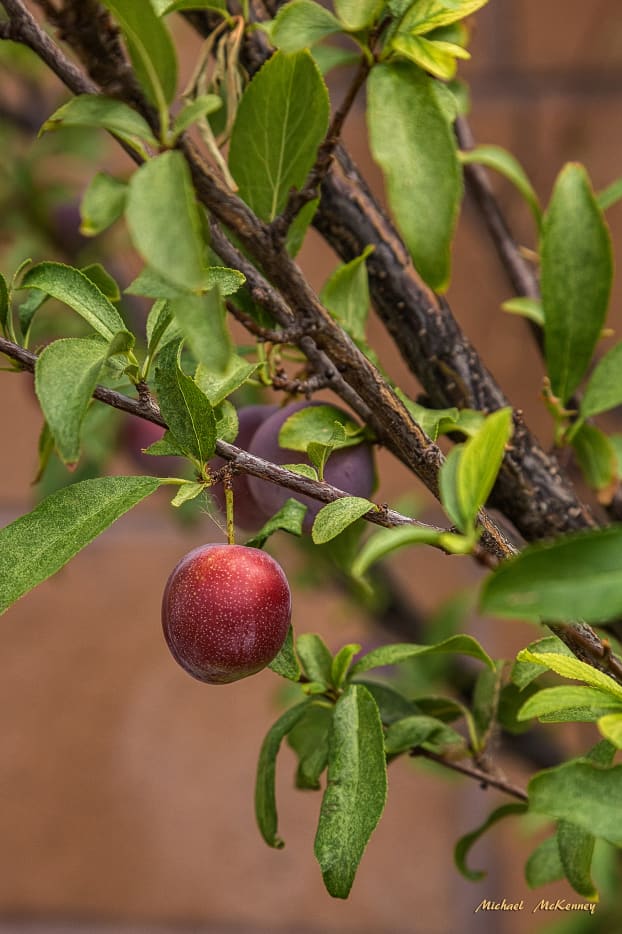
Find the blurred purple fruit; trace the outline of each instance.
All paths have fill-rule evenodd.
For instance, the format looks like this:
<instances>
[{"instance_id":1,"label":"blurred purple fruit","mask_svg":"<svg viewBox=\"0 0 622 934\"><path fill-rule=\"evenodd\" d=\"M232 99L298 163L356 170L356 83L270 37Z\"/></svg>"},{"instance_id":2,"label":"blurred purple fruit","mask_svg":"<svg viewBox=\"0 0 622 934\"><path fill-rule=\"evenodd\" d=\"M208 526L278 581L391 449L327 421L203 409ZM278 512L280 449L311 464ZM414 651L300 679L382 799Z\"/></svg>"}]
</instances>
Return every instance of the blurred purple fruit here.
<instances>
[{"instance_id":1,"label":"blurred purple fruit","mask_svg":"<svg viewBox=\"0 0 622 934\"><path fill-rule=\"evenodd\" d=\"M162 439L165 430L161 427L142 418L130 418L125 421L122 431L122 442L123 448L137 467L145 473L160 476L179 476L183 476L186 471L184 470L185 458L173 456L154 456L143 453L143 449L147 448L153 443Z\"/></svg>"},{"instance_id":2,"label":"blurred purple fruit","mask_svg":"<svg viewBox=\"0 0 622 934\"><path fill-rule=\"evenodd\" d=\"M324 471L325 481L355 496L369 497L374 487L375 472L372 451L368 444L363 443L356 446L340 449L332 453L327 462ZM253 436L249 449L251 453L279 465L300 463L311 464L304 452L281 448L278 441L280 429L287 419L296 412L311 406L324 405L328 403L303 401L283 407L264 421ZM270 482L249 475L248 486L252 496L268 516L278 511L289 498L295 498L308 507L303 524L303 529L309 533L315 517L324 504L309 497L297 494ZM347 415L342 409L332 406L337 412Z\"/></svg>"},{"instance_id":3,"label":"blurred purple fruit","mask_svg":"<svg viewBox=\"0 0 622 934\"><path fill-rule=\"evenodd\" d=\"M257 503L250 492L248 483L249 477L243 474L238 474L233 477L234 514L235 524L242 529L251 532L257 532L272 514L263 508L260 499ZM276 405L253 405L240 408L238 412L239 430L234 444L244 450L248 450L252 437L263 422L279 409ZM213 489L213 496L222 514L226 514L225 497L223 483L218 483ZM210 461L210 470L215 471L225 465L226 461L217 456Z\"/></svg>"}]
</instances>

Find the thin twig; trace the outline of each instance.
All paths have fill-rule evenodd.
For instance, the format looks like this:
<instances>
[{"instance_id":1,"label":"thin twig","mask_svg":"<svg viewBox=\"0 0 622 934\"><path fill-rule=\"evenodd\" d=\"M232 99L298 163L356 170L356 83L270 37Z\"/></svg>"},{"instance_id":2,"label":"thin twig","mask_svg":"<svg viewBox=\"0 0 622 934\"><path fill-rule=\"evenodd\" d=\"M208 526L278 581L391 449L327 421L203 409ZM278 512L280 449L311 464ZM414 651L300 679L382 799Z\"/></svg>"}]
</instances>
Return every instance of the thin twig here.
<instances>
[{"instance_id":1,"label":"thin twig","mask_svg":"<svg viewBox=\"0 0 622 934\"><path fill-rule=\"evenodd\" d=\"M418 747L411 752L411 756L425 758L476 780L484 787L493 787L508 794L522 801L528 801L528 795L523 789L502 778L493 775L474 766L466 765L465 763L448 759L431 751L425 750Z\"/></svg>"}]
</instances>

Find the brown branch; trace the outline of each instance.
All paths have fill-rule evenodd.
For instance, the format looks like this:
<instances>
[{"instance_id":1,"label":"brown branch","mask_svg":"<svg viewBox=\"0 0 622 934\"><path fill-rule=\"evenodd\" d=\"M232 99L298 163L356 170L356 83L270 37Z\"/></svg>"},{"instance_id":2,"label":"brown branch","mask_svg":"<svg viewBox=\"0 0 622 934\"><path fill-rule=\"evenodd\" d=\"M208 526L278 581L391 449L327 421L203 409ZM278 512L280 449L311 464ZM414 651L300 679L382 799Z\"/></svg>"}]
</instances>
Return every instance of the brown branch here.
<instances>
[{"instance_id":1,"label":"brown branch","mask_svg":"<svg viewBox=\"0 0 622 934\"><path fill-rule=\"evenodd\" d=\"M478 781L483 788L493 787L510 795L522 801L528 801L528 795L523 789L498 776L493 775L474 766L467 765L462 762L450 760L433 752L416 747L410 754L413 757L421 757L437 763L442 766L460 773Z\"/></svg>"}]
</instances>

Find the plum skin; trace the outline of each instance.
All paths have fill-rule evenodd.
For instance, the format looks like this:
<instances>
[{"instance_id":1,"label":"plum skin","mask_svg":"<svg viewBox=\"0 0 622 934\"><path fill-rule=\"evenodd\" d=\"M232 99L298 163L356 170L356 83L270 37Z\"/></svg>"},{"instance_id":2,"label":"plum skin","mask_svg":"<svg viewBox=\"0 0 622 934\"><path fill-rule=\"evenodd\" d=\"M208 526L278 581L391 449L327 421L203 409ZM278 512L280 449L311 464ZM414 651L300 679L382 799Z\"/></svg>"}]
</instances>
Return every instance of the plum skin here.
<instances>
[{"instance_id":1,"label":"plum skin","mask_svg":"<svg viewBox=\"0 0 622 934\"><path fill-rule=\"evenodd\" d=\"M278 653L286 639L291 617L291 592L284 571L272 557L259 549L236 545L210 543L192 550L182 558L173 570L165 587L162 604L162 625L167 644L175 660L195 679L212 684L229 683L254 674L266 667Z\"/></svg>"},{"instance_id":2,"label":"plum skin","mask_svg":"<svg viewBox=\"0 0 622 934\"><path fill-rule=\"evenodd\" d=\"M352 495L368 498L374 489L375 475L373 454L370 446L364 442L358 445L337 450L330 455L324 470L324 480ZM261 423L252 438L248 449L250 453L279 465L301 463L310 464L308 456L303 452L280 448L278 440L280 429L286 420L296 412L312 406L327 405L344 414L348 414L331 403L300 401L280 408ZM310 532L315 517L324 503L249 474L247 482L253 500L270 516L277 512L289 498L294 498L308 507L302 526L305 532Z\"/></svg>"}]
</instances>

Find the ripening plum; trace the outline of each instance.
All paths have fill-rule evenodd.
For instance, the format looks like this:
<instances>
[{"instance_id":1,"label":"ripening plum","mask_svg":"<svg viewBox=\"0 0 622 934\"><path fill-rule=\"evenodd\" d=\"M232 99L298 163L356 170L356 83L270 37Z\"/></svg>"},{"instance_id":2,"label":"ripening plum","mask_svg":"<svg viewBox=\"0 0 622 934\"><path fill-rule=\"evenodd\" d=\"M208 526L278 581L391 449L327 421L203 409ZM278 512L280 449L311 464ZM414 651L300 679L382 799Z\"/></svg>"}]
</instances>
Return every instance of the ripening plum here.
<instances>
[{"instance_id":1,"label":"ripening plum","mask_svg":"<svg viewBox=\"0 0 622 934\"><path fill-rule=\"evenodd\" d=\"M160 426L145 419L132 417L125 421L122 430L122 444L132 461L146 474L161 476L181 476L186 472L186 462L184 458L173 456L155 456L143 453L143 449L162 439L165 430Z\"/></svg>"},{"instance_id":2,"label":"ripening plum","mask_svg":"<svg viewBox=\"0 0 622 934\"><path fill-rule=\"evenodd\" d=\"M369 497L374 487L375 478L374 463L371 447L366 442L356 446L340 449L332 453L327 462L324 471L325 481L355 496ZM304 408L328 403L301 401L281 408L263 422L253 436L249 446L250 453L277 464L311 463L304 452L281 448L278 440L281 427L290 416ZM272 515L282 507L288 498L295 498L308 507L303 524L304 531L310 531L315 517L324 504L311 498L291 491L268 481L248 476L248 487L254 500L268 515ZM339 413L346 414L342 409L332 406Z\"/></svg>"},{"instance_id":3,"label":"ripening plum","mask_svg":"<svg viewBox=\"0 0 622 934\"><path fill-rule=\"evenodd\" d=\"M257 673L272 661L283 645L289 628L291 613L291 594L286 576L279 564L263 550L238 545L208 544L197 548L185 555L171 573L165 588L162 605L162 625L167 644L176 661L194 678L210 684L228 683Z\"/></svg>"}]
</instances>

